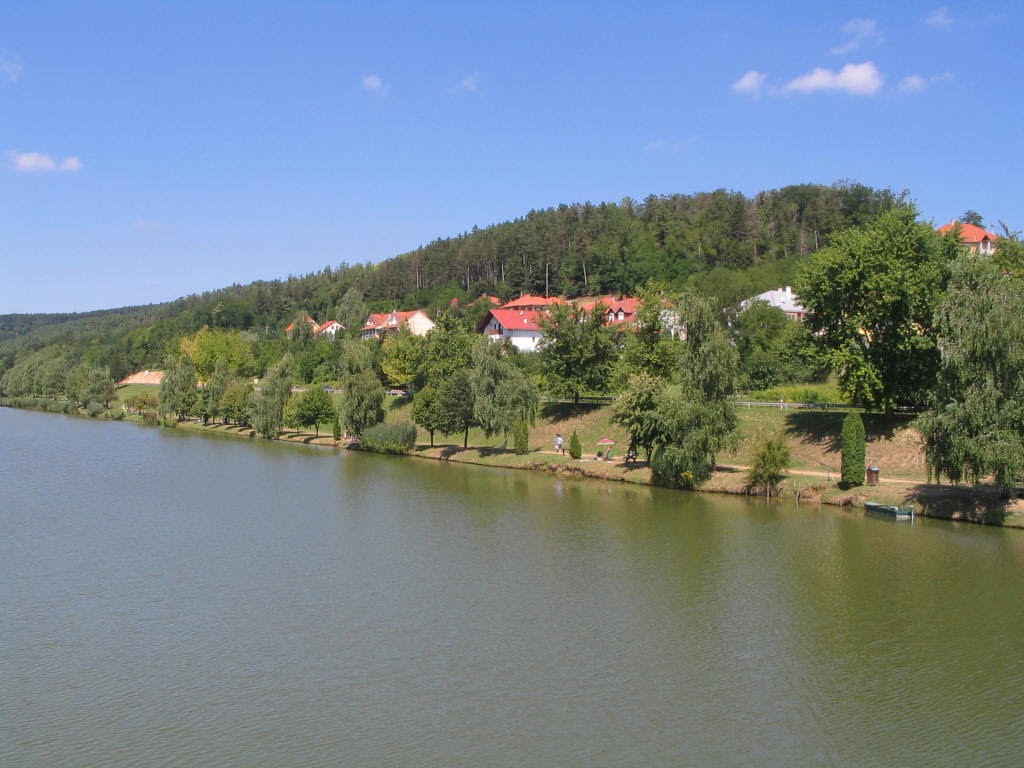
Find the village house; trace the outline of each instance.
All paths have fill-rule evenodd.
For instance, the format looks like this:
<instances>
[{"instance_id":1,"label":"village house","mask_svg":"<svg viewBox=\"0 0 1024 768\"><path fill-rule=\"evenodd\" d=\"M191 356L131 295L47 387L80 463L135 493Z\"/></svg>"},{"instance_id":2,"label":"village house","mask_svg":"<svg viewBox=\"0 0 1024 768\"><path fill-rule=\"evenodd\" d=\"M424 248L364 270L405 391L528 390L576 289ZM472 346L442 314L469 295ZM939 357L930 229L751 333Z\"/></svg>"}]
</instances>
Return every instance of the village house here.
<instances>
[{"instance_id":1,"label":"village house","mask_svg":"<svg viewBox=\"0 0 1024 768\"><path fill-rule=\"evenodd\" d=\"M740 303L740 310L743 311L749 308L754 302L762 301L783 311L792 320L801 321L808 311L799 303L798 298L789 285L782 288L767 291L745 300Z\"/></svg>"},{"instance_id":2,"label":"village house","mask_svg":"<svg viewBox=\"0 0 1024 768\"><path fill-rule=\"evenodd\" d=\"M974 253L982 255L993 255L995 251L995 241L998 240L998 236L974 224L953 221L948 224L943 225L937 229L938 233L943 236L959 227L959 235L962 242L968 249Z\"/></svg>"},{"instance_id":3,"label":"village house","mask_svg":"<svg viewBox=\"0 0 1024 768\"><path fill-rule=\"evenodd\" d=\"M339 330L345 330L345 326L336 320L330 320L322 324L318 324L315 319L307 314L305 321L309 327L313 336L318 336L322 334L327 334L333 338ZM296 328L296 322L294 321L286 327L285 332L290 338Z\"/></svg>"},{"instance_id":4,"label":"village house","mask_svg":"<svg viewBox=\"0 0 1024 768\"><path fill-rule=\"evenodd\" d=\"M418 336L424 336L435 327L434 323L423 310L401 311L394 310L389 313L371 313L361 329L361 339L381 338L389 332L398 330L402 327L407 327L412 334Z\"/></svg>"},{"instance_id":5,"label":"village house","mask_svg":"<svg viewBox=\"0 0 1024 768\"><path fill-rule=\"evenodd\" d=\"M635 323L640 300L633 297L616 297L610 296L584 297L570 300L560 297L544 297L532 295L525 295L499 307L490 309L477 326L477 331L486 335L492 340L510 344L521 351L532 352L538 349L542 338L541 319L550 313L550 308L555 305L575 304L586 312L600 312L609 326Z\"/></svg>"}]
</instances>

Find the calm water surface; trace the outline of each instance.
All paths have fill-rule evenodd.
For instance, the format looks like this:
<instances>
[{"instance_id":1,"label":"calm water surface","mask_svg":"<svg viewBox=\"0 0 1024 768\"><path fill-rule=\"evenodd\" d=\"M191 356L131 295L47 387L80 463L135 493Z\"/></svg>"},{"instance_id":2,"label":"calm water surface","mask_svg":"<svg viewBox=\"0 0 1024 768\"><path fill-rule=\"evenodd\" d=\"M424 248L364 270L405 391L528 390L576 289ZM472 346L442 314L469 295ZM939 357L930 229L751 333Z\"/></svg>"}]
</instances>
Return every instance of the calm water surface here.
<instances>
[{"instance_id":1,"label":"calm water surface","mask_svg":"<svg viewBox=\"0 0 1024 768\"><path fill-rule=\"evenodd\" d=\"M922 520L911 525L841 512L565 480L542 475L272 445L0 409L0 766L1024 766L1024 533Z\"/></svg>"}]
</instances>

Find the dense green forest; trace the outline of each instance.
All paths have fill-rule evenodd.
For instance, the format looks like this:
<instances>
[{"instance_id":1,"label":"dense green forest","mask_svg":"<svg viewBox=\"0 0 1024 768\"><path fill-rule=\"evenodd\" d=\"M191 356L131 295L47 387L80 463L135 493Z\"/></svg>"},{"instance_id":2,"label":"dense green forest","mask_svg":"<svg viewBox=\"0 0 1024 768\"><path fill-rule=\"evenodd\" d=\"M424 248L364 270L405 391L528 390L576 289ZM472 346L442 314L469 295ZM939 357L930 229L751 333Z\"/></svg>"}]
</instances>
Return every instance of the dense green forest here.
<instances>
[{"instance_id":1,"label":"dense green forest","mask_svg":"<svg viewBox=\"0 0 1024 768\"><path fill-rule=\"evenodd\" d=\"M37 360L61 359L63 366L107 367L115 380L136 370L161 366L177 350L178 340L204 328L245 331L256 346L258 366L262 369L282 355L282 329L299 311L358 327L369 310L424 307L434 314L458 297L464 303L485 292L509 299L522 293L575 296L634 292L652 278L674 289L690 287L726 307L759 292L791 281L801 260L828 244L833 233L863 223L905 201L906 195L847 181L830 185L795 185L747 196L725 190L687 195L650 196L641 202L626 199L618 203L582 203L532 211L518 219L433 242L380 263L326 267L318 273L233 286L163 304L66 315L0 315L0 376L31 356Z\"/></svg>"}]
</instances>

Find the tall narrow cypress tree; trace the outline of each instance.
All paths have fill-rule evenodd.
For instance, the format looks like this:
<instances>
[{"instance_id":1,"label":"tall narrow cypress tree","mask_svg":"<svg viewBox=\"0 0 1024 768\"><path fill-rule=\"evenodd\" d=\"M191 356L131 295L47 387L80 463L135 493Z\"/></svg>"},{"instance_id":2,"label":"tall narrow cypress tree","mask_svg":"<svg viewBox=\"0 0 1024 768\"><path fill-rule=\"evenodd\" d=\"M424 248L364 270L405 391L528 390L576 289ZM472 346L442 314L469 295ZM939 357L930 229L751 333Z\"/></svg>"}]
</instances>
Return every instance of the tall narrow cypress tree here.
<instances>
[{"instance_id":1,"label":"tall narrow cypress tree","mask_svg":"<svg viewBox=\"0 0 1024 768\"><path fill-rule=\"evenodd\" d=\"M865 451L866 435L862 419L858 412L850 412L844 420L842 430L842 445L841 484L844 488L862 485L865 477Z\"/></svg>"}]
</instances>

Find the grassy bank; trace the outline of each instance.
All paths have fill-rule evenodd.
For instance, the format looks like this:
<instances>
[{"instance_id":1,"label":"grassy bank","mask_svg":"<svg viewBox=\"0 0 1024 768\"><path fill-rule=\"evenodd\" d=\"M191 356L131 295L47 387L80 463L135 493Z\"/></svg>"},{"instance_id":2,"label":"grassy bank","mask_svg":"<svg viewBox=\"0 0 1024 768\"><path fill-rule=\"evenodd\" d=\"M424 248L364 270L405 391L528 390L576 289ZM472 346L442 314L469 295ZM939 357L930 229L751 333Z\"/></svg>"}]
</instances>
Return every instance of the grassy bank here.
<instances>
[{"instance_id":1,"label":"grassy bank","mask_svg":"<svg viewBox=\"0 0 1024 768\"><path fill-rule=\"evenodd\" d=\"M843 413L787 408L752 407L739 409L740 448L718 457L718 468L701 491L746 495L746 476L756 436L769 431L784 434L792 453L791 469L779 489L779 496L804 503L860 507L867 500L914 506L920 514L931 517L1024 528L1024 501L1001 499L996 489L929 484L920 437L912 427L910 417L865 414L867 464L881 467L881 482L876 486L840 490L837 484L841 462L840 437ZM469 430L468 447L463 448L463 435L437 436L432 447L427 433L421 429L412 456L498 467L542 471L562 475L650 485L651 471L643 460L627 465L621 460L629 443L626 432L612 424L609 406L546 404L530 434L530 452L517 456L500 436L488 438L478 429ZM282 441L333 448L342 445L331 436L331 424L323 424L318 437L313 431L289 430L280 435ZM180 423L177 428L255 439L252 428L189 421ZM583 457L579 461L554 453L554 437L561 433L567 442L575 429L583 446ZM409 419L410 403L402 398L388 398L387 421ZM111 402L110 414L121 413L120 403L138 392L126 387L118 391L120 401ZM612 439L611 460L598 459L597 452L606 452L598 440ZM140 416L128 415L124 420L141 421Z\"/></svg>"}]
</instances>

